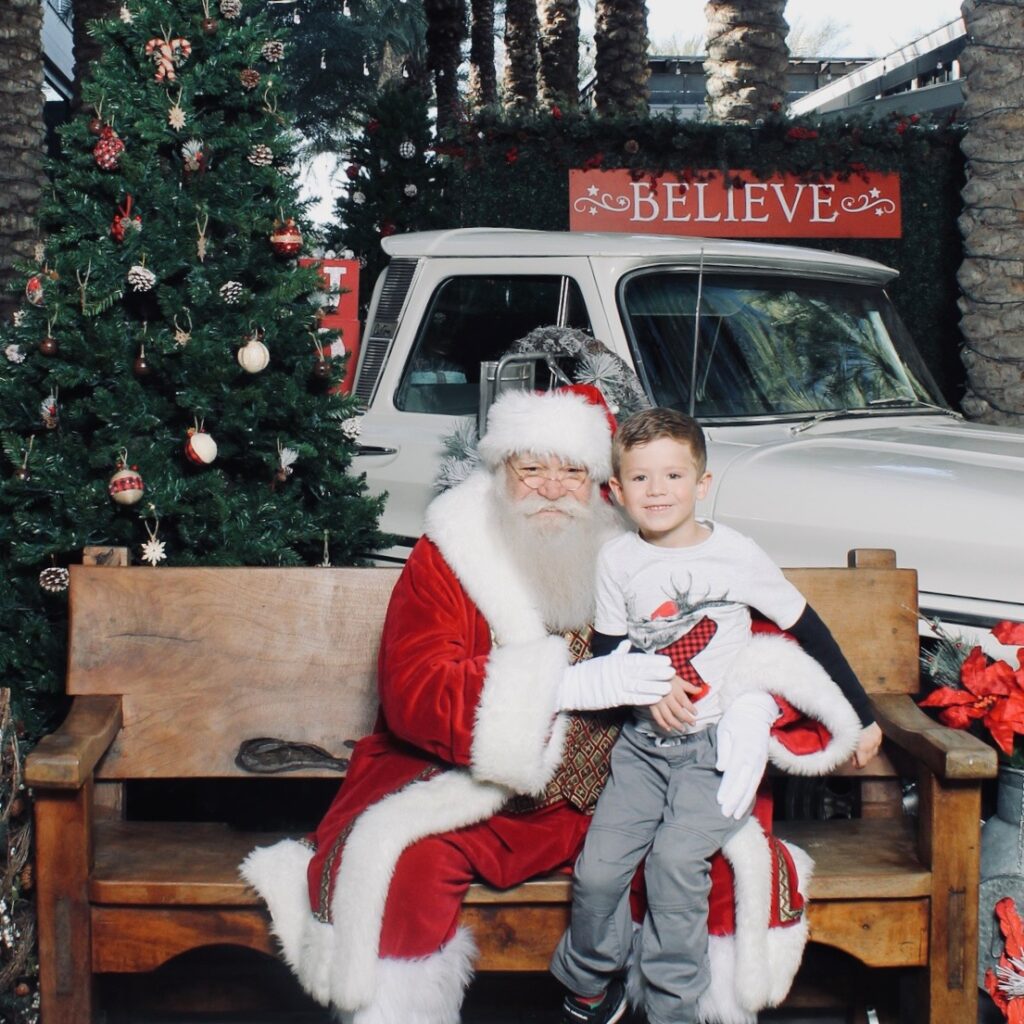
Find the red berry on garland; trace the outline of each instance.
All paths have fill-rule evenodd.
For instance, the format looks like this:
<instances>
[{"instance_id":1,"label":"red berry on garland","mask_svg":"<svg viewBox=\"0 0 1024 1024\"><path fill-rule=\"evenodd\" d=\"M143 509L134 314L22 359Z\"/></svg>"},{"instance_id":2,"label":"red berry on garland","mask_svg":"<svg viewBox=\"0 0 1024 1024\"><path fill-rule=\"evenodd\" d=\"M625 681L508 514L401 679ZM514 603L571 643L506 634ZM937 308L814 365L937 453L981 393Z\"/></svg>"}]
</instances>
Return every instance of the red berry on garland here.
<instances>
[{"instance_id":1,"label":"red berry on garland","mask_svg":"<svg viewBox=\"0 0 1024 1024\"><path fill-rule=\"evenodd\" d=\"M285 257L293 257L301 251L303 238L301 233L293 218L288 218L284 221L275 220L273 230L270 236L270 242L275 254Z\"/></svg>"},{"instance_id":2,"label":"red berry on garland","mask_svg":"<svg viewBox=\"0 0 1024 1024\"><path fill-rule=\"evenodd\" d=\"M100 132L100 138L93 149L93 155L96 163L102 170L111 171L117 169L121 154L125 150L125 145L111 126L105 125Z\"/></svg>"}]
</instances>

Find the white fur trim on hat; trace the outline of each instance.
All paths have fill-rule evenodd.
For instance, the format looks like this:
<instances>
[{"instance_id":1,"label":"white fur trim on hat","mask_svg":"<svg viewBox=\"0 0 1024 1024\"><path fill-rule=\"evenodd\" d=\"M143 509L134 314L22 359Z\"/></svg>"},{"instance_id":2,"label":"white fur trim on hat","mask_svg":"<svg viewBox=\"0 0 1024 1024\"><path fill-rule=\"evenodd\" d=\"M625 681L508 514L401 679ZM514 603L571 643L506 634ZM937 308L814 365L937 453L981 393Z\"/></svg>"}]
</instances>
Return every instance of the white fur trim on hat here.
<instances>
[{"instance_id":1,"label":"white fur trim on hat","mask_svg":"<svg viewBox=\"0 0 1024 1024\"><path fill-rule=\"evenodd\" d=\"M486 431L478 444L478 450L486 465L494 469L512 455L526 453L542 457L556 456L585 466L598 482L605 482L611 474L611 429L605 409L591 403L577 393L553 391L544 393L513 391L501 395L489 411Z\"/></svg>"}]
</instances>

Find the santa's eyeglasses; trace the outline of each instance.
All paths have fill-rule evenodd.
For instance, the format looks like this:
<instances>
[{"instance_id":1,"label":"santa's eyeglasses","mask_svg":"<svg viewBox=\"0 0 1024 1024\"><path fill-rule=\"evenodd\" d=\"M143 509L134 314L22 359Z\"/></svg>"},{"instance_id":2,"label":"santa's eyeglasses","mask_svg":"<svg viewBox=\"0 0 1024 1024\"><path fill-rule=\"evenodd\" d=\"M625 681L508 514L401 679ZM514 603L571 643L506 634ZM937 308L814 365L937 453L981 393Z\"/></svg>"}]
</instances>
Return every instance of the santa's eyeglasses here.
<instances>
[{"instance_id":1,"label":"santa's eyeglasses","mask_svg":"<svg viewBox=\"0 0 1024 1024\"><path fill-rule=\"evenodd\" d=\"M551 469L532 462L518 467L512 460L506 463L513 473L524 485L533 490L538 490L547 482L557 482L567 491L575 491L581 488L589 478L589 471L584 468L570 466L559 469Z\"/></svg>"}]
</instances>

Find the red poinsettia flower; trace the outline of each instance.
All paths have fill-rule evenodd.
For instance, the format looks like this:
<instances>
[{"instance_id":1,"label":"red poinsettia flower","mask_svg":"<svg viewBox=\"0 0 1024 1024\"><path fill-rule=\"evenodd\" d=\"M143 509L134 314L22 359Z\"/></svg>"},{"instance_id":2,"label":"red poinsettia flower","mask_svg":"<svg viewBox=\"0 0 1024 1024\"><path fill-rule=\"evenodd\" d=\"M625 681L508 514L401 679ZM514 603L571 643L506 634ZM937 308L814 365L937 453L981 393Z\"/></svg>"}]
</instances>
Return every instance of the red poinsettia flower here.
<instances>
[{"instance_id":1,"label":"red poinsettia flower","mask_svg":"<svg viewBox=\"0 0 1024 1024\"><path fill-rule=\"evenodd\" d=\"M993 635L1001 644L1010 645L1024 645L1024 623L1020 623L1011 621L1002 621L995 626L991 631Z\"/></svg>"},{"instance_id":2,"label":"red poinsettia flower","mask_svg":"<svg viewBox=\"0 0 1024 1024\"><path fill-rule=\"evenodd\" d=\"M919 703L922 707L942 707L939 717L944 724L954 728L967 728L972 722L980 720L989 731L997 746L1007 755L1012 754L1014 734L1024 732L1024 670L1014 671L1005 661L991 661L979 647L975 647L961 666L961 681L963 688L939 687Z\"/></svg>"},{"instance_id":3,"label":"red poinsettia flower","mask_svg":"<svg viewBox=\"0 0 1024 1024\"><path fill-rule=\"evenodd\" d=\"M1024 927L1012 897L1005 897L996 903L995 912L1004 936L1004 950L997 967L986 971L985 982L986 989L1009 1024L1024 1024Z\"/></svg>"}]
</instances>

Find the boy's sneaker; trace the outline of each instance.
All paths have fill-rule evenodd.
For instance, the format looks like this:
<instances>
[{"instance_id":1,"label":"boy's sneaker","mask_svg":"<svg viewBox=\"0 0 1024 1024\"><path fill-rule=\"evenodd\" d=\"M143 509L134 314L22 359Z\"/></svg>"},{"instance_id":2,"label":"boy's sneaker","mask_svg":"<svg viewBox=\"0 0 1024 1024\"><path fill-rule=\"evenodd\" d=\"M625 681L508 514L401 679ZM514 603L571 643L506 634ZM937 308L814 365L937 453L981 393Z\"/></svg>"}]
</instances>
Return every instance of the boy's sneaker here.
<instances>
[{"instance_id":1,"label":"boy's sneaker","mask_svg":"<svg viewBox=\"0 0 1024 1024\"><path fill-rule=\"evenodd\" d=\"M601 1002L590 1007L570 994L566 996L563 1002L561 1024L614 1024L622 1019L627 1007L625 985L621 979L616 978L611 981Z\"/></svg>"}]
</instances>

